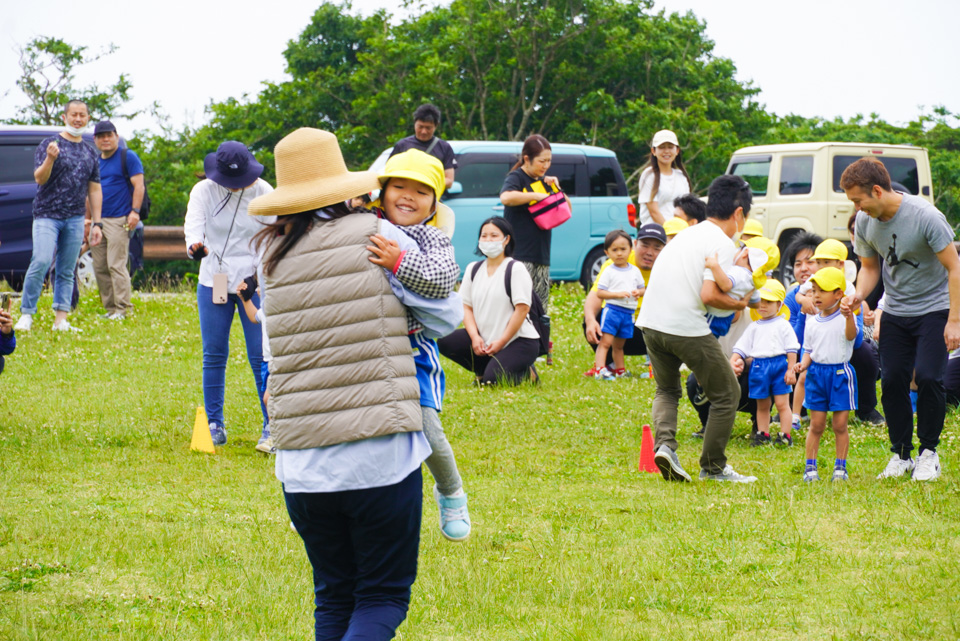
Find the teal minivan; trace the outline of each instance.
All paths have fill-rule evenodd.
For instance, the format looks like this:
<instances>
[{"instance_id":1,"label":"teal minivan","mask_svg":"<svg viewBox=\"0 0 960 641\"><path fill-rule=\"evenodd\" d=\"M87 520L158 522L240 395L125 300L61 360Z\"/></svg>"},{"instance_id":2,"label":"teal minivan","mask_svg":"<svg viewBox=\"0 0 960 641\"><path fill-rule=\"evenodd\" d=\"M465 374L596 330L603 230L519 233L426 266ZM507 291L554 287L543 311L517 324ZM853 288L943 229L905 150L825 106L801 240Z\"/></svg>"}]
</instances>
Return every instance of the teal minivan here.
<instances>
[{"instance_id":1,"label":"teal minivan","mask_svg":"<svg viewBox=\"0 0 960 641\"><path fill-rule=\"evenodd\" d=\"M553 160L547 175L557 176L564 191L570 198L572 205L572 218L552 232L550 279L557 281L578 281L586 287L591 284L604 260L603 239L610 230L619 229L632 231L635 210L615 153L605 148L551 142ZM482 221L494 215L503 215L503 206L499 200L500 189L506 176L519 157L522 142L476 141L448 141L456 154L458 165L453 184L441 200L455 211L456 223L453 244L461 270L478 258L474 253ZM391 149L386 149L369 168L375 171L383 169Z\"/></svg>"}]
</instances>

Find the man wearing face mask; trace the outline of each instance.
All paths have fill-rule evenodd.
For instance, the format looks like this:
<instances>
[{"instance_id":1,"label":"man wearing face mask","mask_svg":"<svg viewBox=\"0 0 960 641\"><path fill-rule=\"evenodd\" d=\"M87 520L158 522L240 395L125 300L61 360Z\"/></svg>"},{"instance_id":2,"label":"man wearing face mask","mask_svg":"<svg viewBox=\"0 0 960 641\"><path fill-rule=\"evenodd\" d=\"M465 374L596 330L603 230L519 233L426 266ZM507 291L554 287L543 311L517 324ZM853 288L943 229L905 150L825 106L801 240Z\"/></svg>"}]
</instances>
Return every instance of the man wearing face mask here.
<instances>
[{"instance_id":1,"label":"man wearing face mask","mask_svg":"<svg viewBox=\"0 0 960 641\"><path fill-rule=\"evenodd\" d=\"M74 271L83 240L85 213L89 206L92 223L89 240L91 246L97 246L102 238L101 206L102 197L98 154L81 139L89 121L88 105L78 100L70 100L61 115L65 125L64 131L41 142L35 153L35 179L39 187L33 205L33 250L30 264L24 279L20 319L15 327L17 331L30 331L46 274L56 258L53 305L55 318L54 331L80 331L67 321L74 284Z\"/></svg>"},{"instance_id":2,"label":"man wearing face mask","mask_svg":"<svg viewBox=\"0 0 960 641\"><path fill-rule=\"evenodd\" d=\"M731 434L740 396L739 383L718 341L712 334L705 315L707 305L718 309L743 310L748 302L734 299L721 291L710 270L704 267L706 258L716 255L722 269L727 270L733 265L735 248L731 239L743 229L752 201L751 187L739 176L723 175L714 180L709 187L706 221L684 231L663 249L654 266L637 323L642 328L657 387L652 409L652 419L656 435L655 462L666 480L690 481L692 477L683 470L676 452L678 445L676 440L678 405L682 392L680 367L683 362L693 371L711 402L709 417L705 426L702 452L700 458L700 479L733 482L754 482L757 477L740 475L727 462L725 448Z\"/></svg>"}]
</instances>

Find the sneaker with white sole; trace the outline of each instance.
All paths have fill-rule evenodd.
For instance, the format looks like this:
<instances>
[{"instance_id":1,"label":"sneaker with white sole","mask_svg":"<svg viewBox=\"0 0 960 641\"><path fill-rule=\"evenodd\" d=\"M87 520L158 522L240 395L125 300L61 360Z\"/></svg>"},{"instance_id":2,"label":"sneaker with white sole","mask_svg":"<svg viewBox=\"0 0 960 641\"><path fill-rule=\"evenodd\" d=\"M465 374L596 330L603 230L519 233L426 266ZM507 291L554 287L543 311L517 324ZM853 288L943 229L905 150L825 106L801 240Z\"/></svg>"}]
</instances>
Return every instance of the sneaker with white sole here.
<instances>
[{"instance_id":1,"label":"sneaker with white sole","mask_svg":"<svg viewBox=\"0 0 960 641\"><path fill-rule=\"evenodd\" d=\"M616 375L606 367L604 367L597 371L597 373L593 376L597 380L611 381L616 380Z\"/></svg>"},{"instance_id":2,"label":"sneaker with white sole","mask_svg":"<svg viewBox=\"0 0 960 641\"><path fill-rule=\"evenodd\" d=\"M816 467L812 466L808 466L805 470L802 478L803 482L808 483L821 481Z\"/></svg>"},{"instance_id":3,"label":"sneaker with white sole","mask_svg":"<svg viewBox=\"0 0 960 641\"><path fill-rule=\"evenodd\" d=\"M941 473L941 468L938 455L935 451L925 449L920 454L916 462L912 477L914 481L932 481L938 478Z\"/></svg>"},{"instance_id":4,"label":"sneaker with white sole","mask_svg":"<svg viewBox=\"0 0 960 641\"><path fill-rule=\"evenodd\" d=\"M446 539L456 542L462 541L470 536L471 524L467 506L467 495L462 489L452 496L446 496L440 493L436 486L434 486L434 495L439 511L439 525L441 533Z\"/></svg>"},{"instance_id":5,"label":"sneaker with white sole","mask_svg":"<svg viewBox=\"0 0 960 641\"><path fill-rule=\"evenodd\" d=\"M76 332L78 333L83 331L81 329L71 325L66 319L62 319L62 320L55 322L52 327L52 331Z\"/></svg>"},{"instance_id":6,"label":"sneaker with white sole","mask_svg":"<svg viewBox=\"0 0 960 641\"><path fill-rule=\"evenodd\" d=\"M726 465L722 471L718 473L711 473L706 470L701 470L699 477L700 480L722 481L740 483L751 483L757 481L757 477L744 475L740 474L733 469L731 465Z\"/></svg>"},{"instance_id":7,"label":"sneaker with white sole","mask_svg":"<svg viewBox=\"0 0 960 641\"><path fill-rule=\"evenodd\" d=\"M886 467L877 477L878 481L880 479L901 477L914 469L915 465L913 459L901 459L899 455L894 454L891 458Z\"/></svg>"},{"instance_id":8,"label":"sneaker with white sole","mask_svg":"<svg viewBox=\"0 0 960 641\"><path fill-rule=\"evenodd\" d=\"M33 319L32 315L28 314L22 314L13 329L18 332L26 331L30 331L32 328L32 323Z\"/></svg>"},{"instance_id":9,"label":"sneaker with white sole","mask_svg":"<svg viewBox=\"0 0 960 641\"><path fill-rule=\"evenodd\" d=\"M214 445L224 445L227 441L227 435L224 427L214 423L209 423L209 429L212 441Z\"/></svg>"},{"instance_id":10,"label":"sneaker with white sole","mask_svg":"<svg viewBox=\"0 0 960 641\"><path fill-rule=\"evenodd\" d=\"M849 480L849 475L846 469L838 467L834 469L832 477L832 481L845 481Z\"/></svg>"},{"instance_id":11,"label":"sneaker with white sole","mask_svg":"<svg viewBox=\"0 0 960 641\"><path fill-rule=\"evenodd\" d=\"M276 451L270 431L269 427L265 427L255 447L256 451L267 454L275 454Z\"/></svg>"},{"instance_id":12,"label":"sneaker with white sole","mask_svg":"<svg viewBox=\"0 0 960 641\"><path fill-rule=\"evenodd\" d=\"M665 480L671 481L690 482L691 478L688 473L683 470L676 452L668 446L664 444L659 447L654 457L654 461Z\"/></svg>"}]
</instances>

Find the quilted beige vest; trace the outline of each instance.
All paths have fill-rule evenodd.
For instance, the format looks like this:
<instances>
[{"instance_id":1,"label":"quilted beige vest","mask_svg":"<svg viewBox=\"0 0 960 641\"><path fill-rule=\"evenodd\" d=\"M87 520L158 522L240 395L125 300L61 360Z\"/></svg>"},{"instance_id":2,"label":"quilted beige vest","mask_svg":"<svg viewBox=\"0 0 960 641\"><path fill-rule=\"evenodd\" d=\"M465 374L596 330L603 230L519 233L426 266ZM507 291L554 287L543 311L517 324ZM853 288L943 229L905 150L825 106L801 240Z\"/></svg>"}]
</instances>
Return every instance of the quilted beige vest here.
<instances>
[{"instance_id":1,"label":"quilted beige vest","mask_svg":"<svg viewBox=\"0 0 960 641\"><path fill-rule=\"evenodd\" d=\"M268 385L270 426L275 445L282 450L307 449L422 429L418 384L409 340L405 308L392 292L385 271L368 260L369 237L379 231L379 220L373 215L357 214L317 223L276 266L272 274L266 277L264 306L272 356Z\"/></svg>"}]
</instances>

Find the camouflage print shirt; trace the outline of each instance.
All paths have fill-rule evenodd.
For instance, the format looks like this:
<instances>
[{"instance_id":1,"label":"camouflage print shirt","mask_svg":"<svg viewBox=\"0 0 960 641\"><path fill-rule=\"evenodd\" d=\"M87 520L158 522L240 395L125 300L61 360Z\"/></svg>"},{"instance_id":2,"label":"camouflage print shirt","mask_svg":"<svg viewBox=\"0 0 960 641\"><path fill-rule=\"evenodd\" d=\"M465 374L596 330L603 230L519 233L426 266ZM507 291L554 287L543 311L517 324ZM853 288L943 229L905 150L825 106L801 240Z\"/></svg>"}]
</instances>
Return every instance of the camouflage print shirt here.
<instances>
[{"instance_id":1,"label":"camouflage print shirt","mask_svg":"<svg viewBox=\"0 0 960 641\"><path fill-rule=\"evenodd\" d=\"M85 204L90 182L100 183L100 174L98 153L86 142L72 142L57 134L42 141L35 152L35 168L39 168L46 158L48 144L53 141L57 142L60 152L53 165L50 176L46 183L39 186L33 205L33 218L48 218L62 220L75 216L85 214Z\"/></svg>"}]
</instances>

